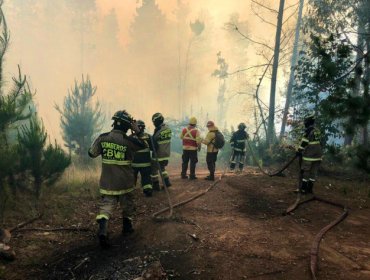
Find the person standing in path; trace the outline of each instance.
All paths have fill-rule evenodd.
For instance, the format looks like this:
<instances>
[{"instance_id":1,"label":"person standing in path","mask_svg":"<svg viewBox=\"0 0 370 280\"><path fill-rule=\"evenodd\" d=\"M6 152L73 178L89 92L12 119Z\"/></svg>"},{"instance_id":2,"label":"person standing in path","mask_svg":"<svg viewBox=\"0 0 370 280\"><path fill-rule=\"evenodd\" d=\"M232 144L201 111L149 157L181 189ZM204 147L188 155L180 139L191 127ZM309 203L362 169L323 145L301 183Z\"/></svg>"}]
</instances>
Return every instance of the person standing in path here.
<instances>
[{"instance_id":1,"label":"person standing in path","mask_svg":"<svg viewBox=\"0 0 370 280\"><path fill-rule=\"evenodd\" d=\"M216 148L214 142L215 144L216 133L218 130L213 121L208 121L207 124L208 132L206 136L202 141L203 144L207 145L207 151L206 160L208 169L210 173L205 179L207 180L214 181L215 177L214 177L216 166L217 157L218 153L218 149Z\"/></svg>"},{"instance_id":2,"label":"person standing in path","mask_svg":"<svg viewBox=\"0 0 370 280\"><path fill-rule=\"evenodd\" d=\"M134 197L133 192L135 188L134 183L134 175L131 164L135 152L146 147L145 143L134 135L127 136L127 132L130 128L137 134L139 129L130 114L123 110L115 113L112 118L113 122L113 129L109 132L101 134L93 143L88 152L90 157L95 158L100 155L102 158L102 168L100 180L100 187L101 201L99 205L99 213L96 218L99 225L98 234L100 245L104 248L109 247L108 238L108 221L118 200L122 209L122 221L123 225L122 234L129 234L133 232L132 219L134 212Z\"/></svg>"},{"instance_id":3,"label":"person standing in path","mask_svg":"<svg viewBox=\"0 0 370 280\"><path fill-rule=\"evenodd\" d=\"M304 121L305 131L297 151L297 155L302 158L301 171L301 192L304 194L309 193L307 194L313 193L313 187L316 180L318 172L322 159L321 133L319 129L315 127L315 114L310 114L305 117Z\"/></svg>"},{"instance_id":4,"label":"person standing in path","mask_svg":"<svg viewBox=\"0 0 370 280\"><path fill-rule=\"evenodd\" d=\"M157 158L152 157L152 173L151 178L152 180L153 190L160 191L159 178L159 172L163 174L164 182L168 188L171 186L168 173L166 170L166 166L168 165L170 157L171 149L171 142L172 132L170 128L164 123L164 116L160 113L155 113L152 117L152 119L155 129L152 137L154 146L153 149L155 149ZM158 159L159 164L160 170L159 170L157 161Z\"/></svg>"},{"instance_id":5,"label":"person standing in path","mask_svg":"<svg viewBox=\"0 0 370 280\"><path fill-rule=\"evenodd\" d=\"M198 151L201 146L201 139L199 130L196 127L197 123L197 119L195 117L191 117L189 121L189 125L183 129L180 135L183 145L182 166L181 179L188 179L187 172L188 166L190 160L190 174L189 179L192 180L197 179L195 172L197 161L198 163Z\"/></svg>"},{"instance_id":6,"label":"person standing in path","mask_svg":"<svg viewBox=\"0 0 370 280\"><path fill-rule=\"evenodd\" d=\"M249 137L246 131L245 132L246 126L243 122L238 125L238 130L233 133L230 141L232 149L232 155L230 165L230 170L233 171L238 163L239 163L239 171L242 172L244 167L245 155L246 146L246 142Z\"/></svg>"}]
</instances>

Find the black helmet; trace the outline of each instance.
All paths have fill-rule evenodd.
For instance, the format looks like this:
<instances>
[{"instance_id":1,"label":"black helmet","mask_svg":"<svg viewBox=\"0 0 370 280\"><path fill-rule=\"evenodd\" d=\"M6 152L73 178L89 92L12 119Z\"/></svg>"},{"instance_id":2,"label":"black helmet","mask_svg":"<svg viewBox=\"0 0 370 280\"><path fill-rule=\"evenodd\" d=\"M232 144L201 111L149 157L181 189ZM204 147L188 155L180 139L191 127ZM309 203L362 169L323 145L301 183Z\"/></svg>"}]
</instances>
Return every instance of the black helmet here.
<instances>
[{"instance_id":1,"label":"black helmet","mask_svg":"<svg viewBox=\"0 0 370 280\"><path fill-rule=\"evenodd\" d=\"M137 121L137 125L141 130L145 129L146 126L145 125L144 121L140 120Z\"/></svg>"},{"instance_id":2,"label":"black helmet","mask_svg":"<svg viewBox=\"0 0 370 280\"><path fill-rule=\"evenodd\" d=\"M245 122L244 124L243 122L239 124L238 127L239 130L243 130L247 128L246 127Z\"/></svg>"},{"instance_id":3,"label":"black helmet","mask_svg":"<svg viewBox=\"0 0 370 280\"><path fill-rule=\"evenodd\" d=\"M112 117L112 120L114 120L115 124L119 125L117 126L131 127L131 126L133 119L131 115L124 110L119 110L121 111L117 111Z\"/></svg>"},{"instance_id":4,"label":"black helmet","mask_svg":"<svg viewBox=\"0 0 370 280\"><path fill-rule=\"evenodd\" d=\"M304 118L304 123L305 127L308 127L314 124L315 122L316 116L315 118L315 113L308 113Z\"/></svg>"},{"instance_id":5,"label":"black helmet","mask_svg":"<svg viewBox=\"0 0 370 280\"><path fill-rule=\"evenodd\" d=\"M156 113L152 116L152 120L155 126L157 127L163 123L164 119L163 115L160 113Z\"/></svg>"}]
</instances>

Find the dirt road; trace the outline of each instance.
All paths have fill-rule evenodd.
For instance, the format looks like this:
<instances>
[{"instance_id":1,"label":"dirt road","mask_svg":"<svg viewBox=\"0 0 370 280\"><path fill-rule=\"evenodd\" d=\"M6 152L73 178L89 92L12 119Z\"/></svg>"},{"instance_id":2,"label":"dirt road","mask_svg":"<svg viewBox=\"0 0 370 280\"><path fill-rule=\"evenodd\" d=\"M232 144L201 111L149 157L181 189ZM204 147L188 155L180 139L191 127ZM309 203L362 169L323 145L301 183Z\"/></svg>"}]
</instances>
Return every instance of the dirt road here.
<instances>
[{"instance_id":1,"label":"dirt road","mask_svg":"<svg viewBox=\"0 0 370 280\"><path fill-rule=\"evenodd\" d=\"M166 206L166 198L164 192L156 193L153 198L145 198L138 192L138 204L135 233L128 237L120 237L121 226L118 210L110 225L112 248L106 251L101 250L96 243L94 223L90 225L92 229L92 233L71 233L62 241L51 234L45 237L51 242L49 246L43 245L42 257L37 264L33 263L23 266L19 263L10 264L10 268L19 268L18 273L8 273L9 279L131 279L138 277L148 263L159 260L166 271L169 279L295 279L310 279L309 266L309 250L314 236L324 226L336 218L341 213L338 209L315 202L303 206L288 216L282 216L282 212L294 201L295 195L292 191L295 186L296 179L288 177L266 177L253 170L241 175L228 174L217 186L204 196L176 210L173 220L158 222L151 218L152 213ZM351 208L349 217L325 236L321 245L318 278L323 279L370 279L370 234L368 201L340 193L343 181L323 177L317 189L317 193L346 204ZM176 177L170 190L174 204L206 189L210 183L202 179L195 181L182 180ZM95 203L85 204L86 212L95 212ZM39 246L33 243L29 245L25 242L23 250L29 246ZM31 234L17 237L29 239ZM83 223L83 215L80 218Z\"/></svg>"}]
</instances>

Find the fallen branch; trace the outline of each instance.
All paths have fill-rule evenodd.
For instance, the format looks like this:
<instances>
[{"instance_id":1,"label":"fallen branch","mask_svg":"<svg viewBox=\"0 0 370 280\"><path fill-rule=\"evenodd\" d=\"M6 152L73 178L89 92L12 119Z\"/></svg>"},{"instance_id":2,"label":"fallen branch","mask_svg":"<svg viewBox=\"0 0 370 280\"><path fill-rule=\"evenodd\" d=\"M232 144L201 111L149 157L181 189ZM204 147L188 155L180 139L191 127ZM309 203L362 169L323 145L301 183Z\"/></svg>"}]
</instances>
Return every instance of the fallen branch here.
<instances>
[{"instance_id":1,"label":"fallen branch","mask_svg":"<svg viewBox=\"0 0 370 280\"><path fill-rule=\"evenodd\" d=\"M18 231L25 226L32 223L37 220L41 218L43 214L39 214L38 216L26 221L21 223L10 229L9 230L10 233L16 231Z\"/></svg>"}]
</instances>

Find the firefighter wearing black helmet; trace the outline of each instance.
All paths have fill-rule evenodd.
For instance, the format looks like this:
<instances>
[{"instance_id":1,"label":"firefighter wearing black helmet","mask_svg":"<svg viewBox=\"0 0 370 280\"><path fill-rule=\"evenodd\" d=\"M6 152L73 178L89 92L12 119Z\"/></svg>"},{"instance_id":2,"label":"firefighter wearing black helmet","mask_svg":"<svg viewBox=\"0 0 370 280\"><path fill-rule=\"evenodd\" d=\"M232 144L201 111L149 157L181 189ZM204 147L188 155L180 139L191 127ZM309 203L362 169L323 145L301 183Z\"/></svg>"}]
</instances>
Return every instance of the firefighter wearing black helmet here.
<instances>
[{"instance_id":1,"label":"firefighter wearing black helmet","mask_svg":"<svg viewBox=\"0 0 370 280\"><path fill-rule=\"evenodd\" d=\"M100 180L100 193L102 197L99 207L99 213L96 218L99 225L98 237L102 247L106 247L108 243L107 237L108 221L118 200L122 209L123 229L123 233L126 234L133 232L132 222L132 218L134 211L133 192L134 188L134 174L131 165L135 152L146 147L145 143L134 135L128 136L126 134L129 129L131 129L138 134L139 130L133 118L125 110L116 112L112 118L113 122L113 129L109 132L101 134L93 143L88 152L90 157L94 158L100 156L102 157L102 170Z\"/></svg>"},{"instance_id":2,"label":"firefighter wearing black helmet","mask_svg":"<svg viewBox=\"0 0 370 280\"><path fill-rule=\"evenodd\" d=\"M140 172L141 180L141 185L143 189L143 193L148 197L152 197L152 193L151 172L151 154L150 150L152 149L151 144L151 135L145 132L145 124L142 120L138 120L137 125L140 131L138 137L147 144L147 147L136 152L133 159L132 166L134 170L135 178L135 183Z\"/></svg>"},{"instance_id":3,"label":"firefighter wearing black helmet","mask_svg":"<svg viewBox=\"0 0 370 280\"><path fill-rule=\"evenodd\" d=\"M301 190L302 193L313 193L313 187L317 177L319 167L322 160L321 134L319 129L315 127L315 114L310 114L305 117L304 122L305 129L303 137L297 150L297 155L302 157L301 172L302 175Z\"/></svg>"},{"instance_id":4,"label":"firefighter wearing black helmet","mask_svg":"<svg viewBox=\"0 0 370 280\"><path fill-rule=\"evenodd\" d=\"M234 170L238 162L239 166L239 170L240 172L242 171L244 167L245 155L246 146L246 142L249 137L249 136L245 130L247 126L243 123L238 124L238 130L234 132L232 136L230 141L232 149L232 154L230 164L230 170Z\"/></svg>"},{"instance_id":5,"label":"firefighter wearing black helmet","mask_svg":"<svg viewBox=\"0 0 370 280\"><path fill-rule=\"evenodd\" d=\"M154 190L160 190L159 179L159 174L158 165L156 161L158 160L161 172L164 178L165 183L167 187L171 186L168 173L165 169L168 164L170 156L171 148L171 140L172 132L170 128L164 123L164 116L160 113L155 113L152 117L153 125L154 123L155 128L153 136L154 148L156 151L157 159L153 157L152 164L152 175L151 175L153 187Z\"/></svg>"}]
</instances>

